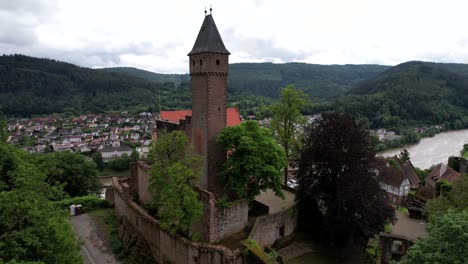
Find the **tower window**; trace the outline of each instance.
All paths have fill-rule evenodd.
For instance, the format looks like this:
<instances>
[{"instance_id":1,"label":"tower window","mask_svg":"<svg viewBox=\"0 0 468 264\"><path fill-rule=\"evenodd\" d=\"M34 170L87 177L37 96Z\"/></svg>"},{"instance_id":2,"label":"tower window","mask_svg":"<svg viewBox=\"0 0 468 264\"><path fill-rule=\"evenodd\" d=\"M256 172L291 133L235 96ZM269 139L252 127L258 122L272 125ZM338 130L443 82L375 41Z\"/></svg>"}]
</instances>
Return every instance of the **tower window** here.
<instances>
[{"instance_id":1,"label":"tower window","mask_svg":"<svg viewBox=\"0 0 468 264\"><path fill-rule=\"evenodd\" d=\"M218 58L216 61L216 65L220 65L220 60Z\"/></svg>"},{"instance_id":2,"label":"tower window","mask_svg":"<svg viewBox=\"0 0 468 264\"><path fill-rule=\"evenodd\" d=\"M193 60L192 63L193 66L195 66L195 60Z\"/></svg>"},{"instance_id":3,"label":"tower window","mask_svg":"<svg viewBox=\"0 0 468 264\"><path fill-rule=\"evenodd\" d=\"M200 65L202 65L202 60L199 61Z\"/></svg>"}]
</instances>

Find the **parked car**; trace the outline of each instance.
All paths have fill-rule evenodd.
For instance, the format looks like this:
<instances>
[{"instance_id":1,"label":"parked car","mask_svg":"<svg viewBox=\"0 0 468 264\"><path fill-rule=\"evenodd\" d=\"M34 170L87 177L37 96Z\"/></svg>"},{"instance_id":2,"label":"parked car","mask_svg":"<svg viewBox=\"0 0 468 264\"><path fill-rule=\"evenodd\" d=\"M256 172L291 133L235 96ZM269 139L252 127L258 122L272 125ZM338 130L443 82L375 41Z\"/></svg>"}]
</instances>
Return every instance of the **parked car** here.
<instances>
[{"instance_id":1,"label":"parked car","mask_svg":"<svg viewBox=\"0 0 468 264\"><path fill-rule=\"evenodd\" d=\"M299 183L298 185L297 180L291 179L287 181L288 188L289 187L296 189L299 187Z\"/></svg>"}]
</instances>

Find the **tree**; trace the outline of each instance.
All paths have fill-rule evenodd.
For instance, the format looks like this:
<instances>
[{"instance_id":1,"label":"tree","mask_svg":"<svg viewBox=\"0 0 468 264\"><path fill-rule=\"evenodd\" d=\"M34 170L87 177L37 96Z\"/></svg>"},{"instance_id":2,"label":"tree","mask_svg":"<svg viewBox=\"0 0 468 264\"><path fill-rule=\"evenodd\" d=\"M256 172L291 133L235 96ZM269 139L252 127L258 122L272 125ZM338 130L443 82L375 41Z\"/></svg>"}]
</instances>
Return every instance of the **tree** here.
<instances>
[{"instance_id":1,"label":"tree","mask_svg":"<svg viewBox=\"0 0 468 264\"><path fill-rule=\"evenodd\" d=\"M410 154L406 148L404 149L400 152L399 159L400 159L402 163L409 162L410 160Z\"/></svg>"},{"instance_id":2,"label":"tree","mask_svg":"<svg viewBox=\"0 0 468 264\"><path fill-rule=\"evenodd\" d=\"M298 164L299 191L297 197L299 212L299 227L305 231L314 234L325 243L340 247L345 247L349 245L361 245L366 243L368 238L384 230L384 225L389 222L394 221L394 210L388 203L384 197L384 191L380 188L379 181L374 171L374 153L369 132L350 115L338 113L324 113L316 123L306 129L303 147Z\"/></svg>"},{"instance_id":3,"label":"tree","mask_svg":"<svg viewBox=\"0 0 468 264\"><path fill-rule=\"evenodd\" d=\"M284 169L284 184L287 185L288 173L288 167L292 157L296 154L298 139L296 131L298 127L305 124L305 118L302 116L301 111L305 104L305 96L303 92L299 90L295 90L293 85L287 85L281 92L281 96L280 101L272 106L271 109L273 116L271 123L271 127L275 133L276 137L283 148L288 162Z\"/></svg>"},{"instance_id":4,"label":"tree","mask_svg":"<svg viewBox=\"0 0 468 264\"><path fill-rule=\"evenodd\" d=\"M103 154L99 151L96 152L92 154L92 159L96 164L97 168L99 171L103 171L105 167L105 164L102 155Z\"/></svg>"},{"instance_id":5,"label":"tree","mask_svg":"<svg viewBox=\"0 0 468 264\"><path fill-rule=\"evenodd\" d=\"M28 153L18 150L4 142L0 140L0 263L46 263L57 264L61 263L70 264L82 263L78 244L65 212L55 206L50 200L62 199L64 196L61 186L52 186L46 183L47 176L36 166L30 162L31 158Z\"/></svg>"},{"instance_id":6,"label":"tree","mask_svg":"<svg viewBox=\"0 0 468 264\"><path fill-rule=\"evenodd\" d=\"M286 167L286 158L283 150L273 139L271 130L265 128L261 128L256 121L248 121L236 126L224 128L218 136L216 142L223 145L229 156L224 164L221 174L221 180L224 184L227 190L237 195L238 198L254 199L262 191L271 188L277 195L282 197L281 176L281 168Z\"/></svg>"},{"instance_id":7,"label":"tree","mask_svg":"<svg viewBox=\"0 0 468 264\"><path fill-rule=\"evenodd\" d=\"M431 220L427 227L429 237L417 240L413 246L409 250L406 256L400 263L405 264L434 263L447 264L460 263L466 263L468 259L468 212L466 211L458 213L452 211Z\"/></svg>"},{"instance_id":8,"label":"tree","mask_svg":"<svg viewBox=\"0 0 468 264\"><path fill-rule=\"evenodd\" d=\"M93 161L87 161L83 155L77 153L67 152L57 152L38 156L35 162L38 166L47 175L47 183L52 185L56 183L61 184L65 184L64 191L72 197L98 193L101 189L101 185L98 180L96 166Z\"/></svg>"},{"instance_id":9,"label":"tree","mask_svg":"<svg viewBox=\"0 0 468 264\"><path fill-rule=\"evenodd\" d=\"M15 190L4 192L0 192L0 262L5 261L39 261L40 263L63 264L74 264L83 263L79 251L79 247L73 231L65 213L54 206L43 196L38 194L37 190L15 189Z\"/></svg>"},{"instance_id":10,"label":"tree","mask_svg":"<svg viewBox=\"0 0 468 264\"><path fill-rule=\"evenodd\" d=\"M1 111L0 113L0 143L2 142L6 142L8 138L7 125L6 121L5 120L1 115Z\"/></svg>"},{"instance_id":11,"label":"tree","mask_svg":"<svg viewBox=\"0 0 468 264\"><path fill-rule=\"evenodd\" d=\"M201 168L201 158L193 153L192 149L188 144L188 139L184 132L178 131L174 131L158 138L154 143L153 147L150 152L150 157L156 162L151 166L150 173L151 177L149 190L152 195L151 207L157 211L156 216L160 221L161 227L173 234L189 236L191 227L201 217L203 205L198 199L198 195L191 183L199 179Z\"/></svg>"},{"instance_id":12,"label":"tree","mask_svg":"<svg viewBox=\"0 0 468 264\"><path fill-rule=\"evenodd\" d=\"M140 155L139 154L136 150L137 149L133 149L131 154L130 159L131 162L135 162L139 160L140 159Z\"/></svg>"}]
</instances>

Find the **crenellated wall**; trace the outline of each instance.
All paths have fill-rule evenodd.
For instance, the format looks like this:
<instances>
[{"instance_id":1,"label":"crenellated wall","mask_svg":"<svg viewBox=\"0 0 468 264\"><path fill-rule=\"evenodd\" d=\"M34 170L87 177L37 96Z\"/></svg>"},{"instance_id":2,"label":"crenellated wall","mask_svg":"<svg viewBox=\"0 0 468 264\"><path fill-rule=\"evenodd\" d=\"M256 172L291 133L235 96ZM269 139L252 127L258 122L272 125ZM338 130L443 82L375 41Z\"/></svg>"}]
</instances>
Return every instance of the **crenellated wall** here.
<instances>
[{"instance_id":1,"label":"crenellated wall","mask_svg":"<svg viewBox=\"0 0 468 264\"><path fill-rule=\"evenodd\" d=\"M156 263L165 264L240 264L244 263L242 255L240 250L232 251L223 246L197 243L180 237L173 236L166 231L160 228L159 222L137 204L131 200L130 196L124 192L118 180L114 176L113 181L113 194L116 214L120 224L119 229L119 235L127 241L135 241L146 244L150 251ZM145 240L143 242L139 239Z\"/></svg>"}]
</instances>

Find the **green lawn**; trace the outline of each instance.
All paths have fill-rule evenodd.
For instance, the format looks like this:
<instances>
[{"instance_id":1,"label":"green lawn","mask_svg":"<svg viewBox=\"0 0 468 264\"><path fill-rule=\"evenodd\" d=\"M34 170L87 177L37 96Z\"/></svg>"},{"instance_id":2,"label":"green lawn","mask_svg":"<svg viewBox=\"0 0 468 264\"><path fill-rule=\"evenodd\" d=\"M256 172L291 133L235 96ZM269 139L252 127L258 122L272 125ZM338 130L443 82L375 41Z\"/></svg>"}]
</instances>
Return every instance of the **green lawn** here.
<instances>
[{"instance_id":1,"label":"green lawn","mask_svg":"<svg viewBox=\"0 0 468 264\"><path fill-rule=\"evenodd\" d=\"M98 176L101 177L108 176L125 177L129 177L130 175L130 170L120 171L116 171L111 169L107 167L105 167L103 171L99 171L98 169Z\"/></svg>"}]
</instances>

